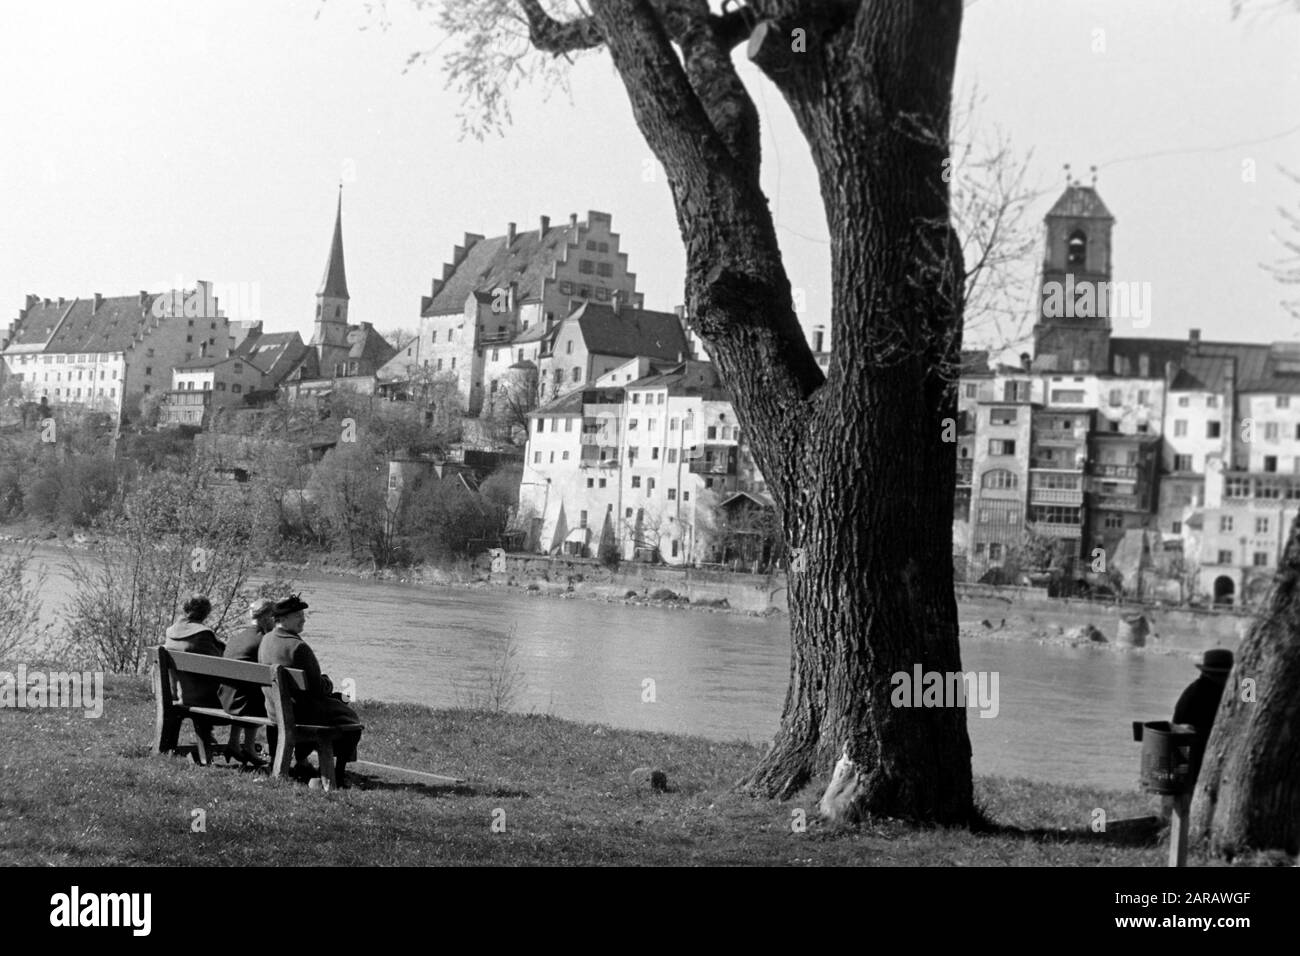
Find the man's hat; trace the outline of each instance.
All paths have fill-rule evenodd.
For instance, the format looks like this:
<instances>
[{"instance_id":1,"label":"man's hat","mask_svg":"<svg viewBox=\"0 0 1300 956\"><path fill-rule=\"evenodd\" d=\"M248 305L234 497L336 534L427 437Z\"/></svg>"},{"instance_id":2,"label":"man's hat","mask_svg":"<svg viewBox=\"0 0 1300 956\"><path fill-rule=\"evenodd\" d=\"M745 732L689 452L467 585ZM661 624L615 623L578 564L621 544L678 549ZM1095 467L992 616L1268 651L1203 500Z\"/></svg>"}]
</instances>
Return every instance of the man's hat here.
<instances>
[{"instance_id":1,"label":"man's hat","mask_svg":"<svg viewBox=\"0 0 1300 956\"><path fill-rule=\"evenodd\" d=\"M250 601L249 608L250 616L256 618L260 617L274 609L276 603L266 598L257 598Z\"/></svg>"},{"instance_id":2,"label":"man's hat","mask_svg":"<svg viewBox=\"0 0 1300 956\"><path fill-rule=\"evenodd\" d=\"M305 602L297 595L292 595L289 597L277 602L274 606L274 614L277 618L286 616L297 611L308 609L309 605Z\"/></svg>"},{"instance_id":3,"label":"man's hat","mask_svg":"<svg viewBox=\"0 0 1300 956\"><path fill-rule=\"evenodd\" d=\"M1204 673L1227 675L1232 669L1234 661L1234 654L1228 649L1212 649L1204 652L1202 662L1196 666Z\"/></svg>"}]
</instances>

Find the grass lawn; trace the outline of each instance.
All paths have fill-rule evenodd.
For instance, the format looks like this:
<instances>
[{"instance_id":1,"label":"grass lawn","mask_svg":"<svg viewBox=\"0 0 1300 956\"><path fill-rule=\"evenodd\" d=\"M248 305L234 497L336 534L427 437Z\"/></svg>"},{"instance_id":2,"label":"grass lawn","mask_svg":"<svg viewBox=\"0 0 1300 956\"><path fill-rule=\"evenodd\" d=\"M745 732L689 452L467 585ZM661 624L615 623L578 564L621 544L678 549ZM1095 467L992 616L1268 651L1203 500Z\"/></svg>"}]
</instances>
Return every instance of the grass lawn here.
<instances>
[{"instance_id":1,"label":"grass lawn","mask_svg":"<svg viewBox=\"0 0 1300 956\"><path fill-rule=\"evenodd\" d=\"M824 780L784 803L737 796L728 789L762 753L757 746L580 724L553 718L361 702L356 706L367 728L359 754L365 760L465 778L463 787L443 787L361 767L353 789L327 794L223 764L204 769L183 758L150 755L154 716L152 692L144 678L108 678L103 717L87 720L79 710L0 710L0 865L417 865L450 864L1033 865L1165 865L1164 846L1134 845L1090 829L1096 807L1111 820L1154 813L1156 799L1137 792L1123 793L996 778L977 778L977 800L993 826L987 833L917 827L886 820L856 829L832 829L818 820L815 808ZM665 770L671 792L647 792L629 783L629 772L642 766ZM193 832L194 810L205 810L205 831ZM802 815L807 822L803 833L791 825ZM186 723L181 743L192 740Z\"/></svg>"}]
</instances>

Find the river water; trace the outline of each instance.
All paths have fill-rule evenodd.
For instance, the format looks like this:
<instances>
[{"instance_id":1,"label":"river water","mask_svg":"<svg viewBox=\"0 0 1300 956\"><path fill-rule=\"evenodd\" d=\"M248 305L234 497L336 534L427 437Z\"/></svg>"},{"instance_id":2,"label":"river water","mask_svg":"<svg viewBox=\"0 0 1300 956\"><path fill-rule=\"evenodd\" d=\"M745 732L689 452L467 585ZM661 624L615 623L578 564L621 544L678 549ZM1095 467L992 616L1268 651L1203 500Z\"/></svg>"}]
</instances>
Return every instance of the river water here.
<instances>
[{"instance_id":1,"label":"river water","mask_svg":"<svg viewBox=\"0 0 1300 956\"><path fill-rule=\"evenodd\" d=\"M351 677L359 698L451 707L485 691L511 632L517 651L511 663L519 676L512 709L627 728L695 734L719 740L770 741L778 725L789 670L788 620L537 596L515 590L406 585L308 574L297 579L310 606L305 635L336 684ZM1117 789L1135 788L1140 747L1131 740L1132 719L1167 719L1176 697L1196 673L1188 656L1127 653L1101 648L1072 648L1017 641L977 639L962 642L963 668L998 674L997 717L980 717L976 705L967 710L976 773L1024 777L1057 784L1089 784ZM42 594L46 618L54 618L74 591L61 551L44 547L36 553L50 574Z\"/></svg>"}]
</instances>

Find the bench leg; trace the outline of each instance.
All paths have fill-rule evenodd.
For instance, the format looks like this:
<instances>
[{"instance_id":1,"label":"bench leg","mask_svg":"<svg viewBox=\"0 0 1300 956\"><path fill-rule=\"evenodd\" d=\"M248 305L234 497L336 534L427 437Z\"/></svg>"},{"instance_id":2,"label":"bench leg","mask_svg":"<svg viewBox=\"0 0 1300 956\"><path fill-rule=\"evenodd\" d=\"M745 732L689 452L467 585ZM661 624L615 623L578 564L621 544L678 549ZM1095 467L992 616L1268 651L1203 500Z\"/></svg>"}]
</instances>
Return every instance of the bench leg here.
<instances>
[{"instance_id":1,"label":"bench leg","mask_svg":"<svg viewBox=\"0 0 1300 956\"><path fill-rule=\"evenodd\" d=\"M200 726L196 721L192 721L194 726L196 741L196 749L199 765L205 767L210 765L213 754L209 741L205 739L205 735Z\"/></svg>"},{"instance_id":2,"label":"bench leg","mask_svg":"<svg viewBox=\"0 0 1300 956\"><path fill-rule=\"evenodd\" d=\"M154 748L154 754L169 754L177 748L182 720L174 714L167 714L158 718L156 729L156 740Z\"/></svg>"},{"instance_id":3,"label":"bench leg","mask_svg":"<svg viewBox=\"0 0 1300 956\"><path fill-rule=\"evenodd\" d=\"M317 746L320 769L321 788L325 791L332 790L334 786L335 764L333 745L333 740L325 739L319 742Z\"/></svg>"},{"instance_id":4,"label":"bench leg","mask_svg":"<svg viewBox=\"0 0 1300 956\"><path fill-rule=\"evenodd\" d=\"M279 777L287 776L290 770L294 747L289 734L277 734L272 762L272 777Z\"/></svg>"}]
</instances>

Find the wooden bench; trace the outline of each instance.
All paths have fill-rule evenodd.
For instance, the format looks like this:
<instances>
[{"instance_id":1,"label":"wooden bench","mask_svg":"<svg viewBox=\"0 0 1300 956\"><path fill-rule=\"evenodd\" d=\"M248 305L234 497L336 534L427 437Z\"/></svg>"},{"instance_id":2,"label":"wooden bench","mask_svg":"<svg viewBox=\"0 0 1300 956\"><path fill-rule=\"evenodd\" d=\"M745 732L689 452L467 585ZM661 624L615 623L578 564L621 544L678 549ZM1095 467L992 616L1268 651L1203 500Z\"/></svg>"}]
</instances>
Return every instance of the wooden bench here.
<instances>
[{"instance_id":1,"label":"wooden bench","mask_svg":"<svg viewBox=\"0 0 1300 956\"><path fill-rule=\"evenodd\" d=\"M266 665L192 653L169 651L160 645L156 649L157 664L153 677L156 706L156 734L154 752L162 755L176 750L183 721L197 717L217 726L254 725L276 730L277 738L271 773L278 778L288 773L296 744L312 744L319 754L322 789L333 789L335 772L334 741L343 733L365 730L361 723L329 726L301 724L294 721L293 690L306 691L306 679L303 671L278 665ZM279 719L231 715L220 707L188 706L174 700L171 676L182 673L212 678L215 682L244 687L259 693L269 687L278 702ZM207 766L213 754L196 727L199 763Z\"/></svg>"}]
</instances>

